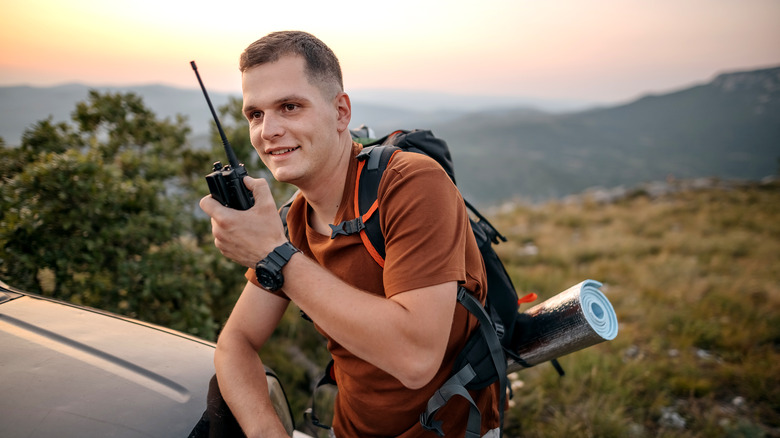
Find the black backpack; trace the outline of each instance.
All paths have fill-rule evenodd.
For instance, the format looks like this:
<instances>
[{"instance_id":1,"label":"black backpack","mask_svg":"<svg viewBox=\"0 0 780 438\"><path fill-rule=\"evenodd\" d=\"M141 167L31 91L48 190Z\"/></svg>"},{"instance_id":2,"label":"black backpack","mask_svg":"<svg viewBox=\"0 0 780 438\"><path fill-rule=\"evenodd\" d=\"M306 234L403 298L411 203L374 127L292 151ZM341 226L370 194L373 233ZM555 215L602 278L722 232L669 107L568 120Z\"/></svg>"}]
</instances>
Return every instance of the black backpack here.
<instances>
[{"instance_id":1,"label":"black backpack","mask_svg":"<svg viewBox=\"0 0 780 438\"><path fill-rule=\"evenodd\" d=\"M481 429L481 415L468 390L480 390L499 380L500 401L499 410L502 427L507 384L507 357L524 366L524 361L511 351L519 305L517 293L508 274L493 248L494 244L507 240L474 206L464 199L465 205L477 219L470 218L471 226L485 265L488 284L488 295L484 306L461 286L458 291L458 301L479 320L479 328L469 339L456 360L451 377L429 400L426 411L421 414L420 420L423 428L444 436L440 421L434 419L436 413L456 394L464 398L471 404L466 434L466 438L479 438ZM368 251L380 266L384 266L385 247L383 234L379 224L377 194L382 175L395 153L402 151L421 153L436 160L455 184L454 167L449 149L445 141L436 137L429 130L396 131L378 140L369 141L353 130L353 139L365 145L357 157L359 161L357 186L359 213L355 219L331 226L332 230L331 238L364 232L363 241ZM279 210L286 230L286 215L292 202L292 198ZM334 383L327 372L325 378L319 384ZM314 424L319 423L314 416Z\"/></svg>"}]
</instances>

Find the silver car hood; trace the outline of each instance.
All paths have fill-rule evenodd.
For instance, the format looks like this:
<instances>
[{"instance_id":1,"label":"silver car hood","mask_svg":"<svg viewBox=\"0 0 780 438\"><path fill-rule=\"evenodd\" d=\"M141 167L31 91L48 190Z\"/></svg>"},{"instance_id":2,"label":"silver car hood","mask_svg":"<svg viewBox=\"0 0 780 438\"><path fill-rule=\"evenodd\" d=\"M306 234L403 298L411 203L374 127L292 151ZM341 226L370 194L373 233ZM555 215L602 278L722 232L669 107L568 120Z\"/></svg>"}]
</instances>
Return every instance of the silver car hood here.
<instances>
[{"instance_id":1,"label":"silver car hood","mask_svg":"<svg viewBox=\"0 0 780 438\"><path fill-rule=\"evenodd\" d=\"M70 436L131 437L171 437L186 436L199 419L205 408L209 380L214 373L213 362L214 344L182 333L116 315L13 290L0 283L0 422L4 437L66 437Z\"/></svg>"}]
</instances>

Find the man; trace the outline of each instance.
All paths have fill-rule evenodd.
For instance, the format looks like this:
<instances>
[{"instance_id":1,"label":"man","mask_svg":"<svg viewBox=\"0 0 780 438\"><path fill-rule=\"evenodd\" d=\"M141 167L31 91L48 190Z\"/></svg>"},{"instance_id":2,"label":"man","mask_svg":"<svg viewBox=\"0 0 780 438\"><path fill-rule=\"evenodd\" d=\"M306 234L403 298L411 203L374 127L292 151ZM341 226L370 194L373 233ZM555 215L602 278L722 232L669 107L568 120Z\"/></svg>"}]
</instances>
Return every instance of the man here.
<instances>
[{"instance_id":1,"label":"man","mask_svg":"<svg viewBox=\"0 0 780 438\"><path fill-rule=\"evenodd\" d=\"M380 436L423 437L436 435L423 429L418 420L429 398L451 374L454 359L478 323L462 306L456 305L457 286L462 285L484 301L487 283L483 266L460 195L443 170L430 158L410 153L397 154L386 170L379 188L379 218L385 238L386 254L384 268L374 261L357 234L332 238L330 225L354 218L354 191L359 145L353 142L348 128L352 106L343 86L339 62L331 50L315 37L303 32L274 32L250 45L241 56L243 111L249 123L251 143L275 179L293 184L301 191L288 213L289 243L266 181L247 177L244 182L254 195L255 205L245 212L226 208L207 195L201 202L202 209L211 216L215 243L224 255L249 268L247 284L219 338L215 358L216 375L224 398L247 436L286 436L269 401L262 361L257 352L270 337L291 299L310 317L327 338L339 387L333 430L338 438ZM469 404L457 396L438 412L447 436L463 436ZM497 385L473 394L482 414L482 434L498 427Z\"/></svg>"}]
</instances>

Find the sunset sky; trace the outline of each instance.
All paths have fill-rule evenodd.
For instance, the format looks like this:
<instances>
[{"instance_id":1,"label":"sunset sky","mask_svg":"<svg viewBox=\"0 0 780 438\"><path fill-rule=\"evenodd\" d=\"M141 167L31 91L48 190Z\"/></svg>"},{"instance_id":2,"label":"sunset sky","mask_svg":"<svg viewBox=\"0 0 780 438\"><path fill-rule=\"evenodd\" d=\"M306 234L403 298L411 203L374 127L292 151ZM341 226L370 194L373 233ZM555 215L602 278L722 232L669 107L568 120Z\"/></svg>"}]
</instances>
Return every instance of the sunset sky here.
<instances>
[{"instance_id":1,"label":"sunset sky","mask_svg":"<svg viewBox=\"0 0 780 438\"><path fill-rule=\"evenodd\" d=\"M218 1L114 0L2 0L0 19L0 86L15 85L47 86L73 82L95 85L163 84L186 88L198 87L188 62L195 59L205 82L214 91L240 92L240 78L237 68L237 56L251 42L272 30L301 29L315 34L332 47L341 60L347 91L370 88L398 88L449 92L461 94L504 95L600 101L626 100L647 92L668 91L711 79L718 72L780 66L780 0L638 0L592 1L588 0L376 1L262 1L222 0Z\"/></svg>"}]
</instances>

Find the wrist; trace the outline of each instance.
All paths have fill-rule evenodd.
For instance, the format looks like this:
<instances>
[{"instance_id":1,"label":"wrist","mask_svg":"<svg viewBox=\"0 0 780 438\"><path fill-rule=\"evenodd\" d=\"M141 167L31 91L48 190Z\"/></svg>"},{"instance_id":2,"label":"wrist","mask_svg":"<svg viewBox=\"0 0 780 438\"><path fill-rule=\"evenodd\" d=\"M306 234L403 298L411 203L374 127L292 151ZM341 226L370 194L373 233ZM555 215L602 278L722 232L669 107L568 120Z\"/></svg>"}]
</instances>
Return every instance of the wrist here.
<instances>
[{"instance_id":1,"label":"wrist","mask_svg":"<svg viewBox=\"0 0 780 438\"><path fill-rule=\"evenodd\" d=\"M263 259L257 262L255 266L255 272L259 283L266 289L270 291L280 290L284 283L283 269L295 254L301 252L289 242L285 242L275 248Z\"/></svg>"}]
</instances>

